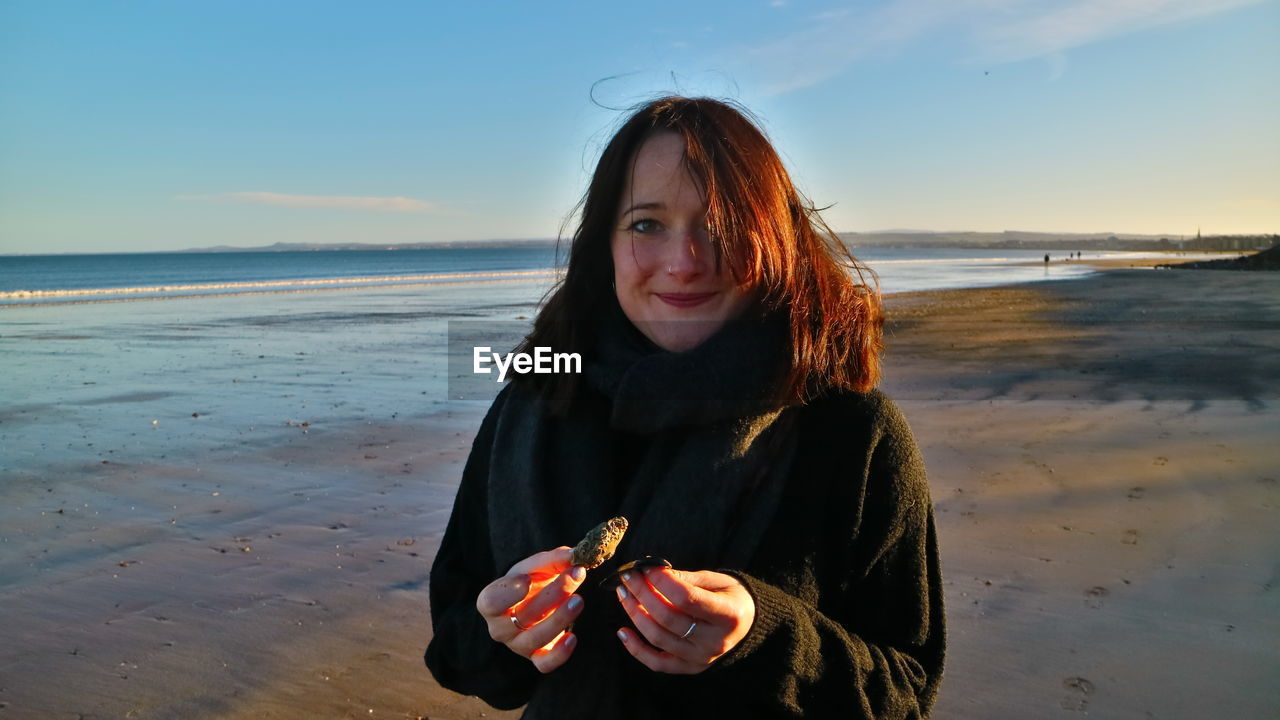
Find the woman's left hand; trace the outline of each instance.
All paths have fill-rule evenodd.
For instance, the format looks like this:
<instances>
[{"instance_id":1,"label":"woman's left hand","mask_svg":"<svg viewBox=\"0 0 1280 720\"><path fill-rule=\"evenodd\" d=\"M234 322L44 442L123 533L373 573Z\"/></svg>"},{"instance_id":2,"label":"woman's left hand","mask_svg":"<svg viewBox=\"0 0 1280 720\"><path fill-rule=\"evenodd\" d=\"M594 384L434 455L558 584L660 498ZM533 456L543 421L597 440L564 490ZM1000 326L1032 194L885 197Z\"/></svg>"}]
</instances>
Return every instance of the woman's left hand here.
<instances>
[{"instance_id":1,"label":"woman's left hand","mask_svg":"<svg viewBox=\"0 0 1280 720\"><path fill-rule=\"evenodd\" d=\"M619 630L618 635L629 653L653 671L676 674L694 674L702 672L741 641L752 625L755 615L754 601L743 585L730 575L708 571L687 572L668 568L649 568L641 572L626 572L618 589L619 600L640 634L629 628Z\"/></svg>"}]
</instances>

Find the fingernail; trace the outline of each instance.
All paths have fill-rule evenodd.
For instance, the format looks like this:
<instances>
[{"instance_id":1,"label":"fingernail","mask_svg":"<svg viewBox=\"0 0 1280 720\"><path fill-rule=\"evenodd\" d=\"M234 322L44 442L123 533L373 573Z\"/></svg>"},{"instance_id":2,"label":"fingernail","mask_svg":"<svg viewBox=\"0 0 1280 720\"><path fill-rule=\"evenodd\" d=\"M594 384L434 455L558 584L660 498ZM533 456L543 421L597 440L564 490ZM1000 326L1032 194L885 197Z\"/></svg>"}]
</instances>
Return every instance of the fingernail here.
<instances>
[{"instance_id":1,"label":"fingernail","mask_svg":"<svg viewBox=\"0 0 1280 720\"><path fill-rule=\"evenodd\" d=\"M580 596L574 595L568 600L567 605L569 610L576 611L582 604L582 600Z\"/></svg>"},{"instance_id":2,"label":"fingernail","mask_svg":"<svg viewBox=\"0 0 1280 720\"><path fill-rule=\"evenodd\" d=\"M585 578L586 570L583 566L575 566L571 568L569 575L575 582L580 582Z\"/></svg>"},{"instance_id":3,"label":"fingernail","mask_svg":"<svg viewBox=\"0 0 1280 720\"><path fill-rule=\"evenodd\" d=\"M628 593L625 587L620 584L617 588L617 593L620 600L624 600L628 598Z\"/></svg>"},{"instance_id":4,"label":"fingernail","mask_svg":"<svg viewBox=\"0 0 1280 720\"><path fill-rule=\"evenodd\" d=\"M620 629L617 633L618 638L624 643L629 642L630 638L629 633L624 629Z\"/></svg>"},{"instance_id":5,"label":"fingernail","mask_svg":"<svg viewBox=\"0 0 1280 720\"><path fill-rule=\"evenodd\" d=\"M563 646L567 649L572 649L576 644L577 640L576 635L568 634L563 642Z\"/></svg>"},{"instance_id":6,"label":"fingernail","mask_svg":"<svg viewBox=\"0 0 1280 720\"><path fill-rule=\"evenodd\" d=\"M621 577L624 582L630 582L631 580L631 575L628 571L628 573L624 573Z\"/></svg>"}]
</instances>

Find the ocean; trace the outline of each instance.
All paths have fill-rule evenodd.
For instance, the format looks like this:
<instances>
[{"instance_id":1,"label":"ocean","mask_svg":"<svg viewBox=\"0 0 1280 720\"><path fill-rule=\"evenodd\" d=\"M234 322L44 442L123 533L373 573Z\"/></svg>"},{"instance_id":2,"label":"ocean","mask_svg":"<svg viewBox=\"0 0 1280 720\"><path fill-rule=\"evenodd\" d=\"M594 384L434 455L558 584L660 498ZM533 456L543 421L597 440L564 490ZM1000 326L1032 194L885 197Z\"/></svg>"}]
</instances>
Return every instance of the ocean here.
<instances>
[{"instance_id":1,"label":"ocean","mask_svg":"<svg viewBox=\"0 0 1280 720\"><path fill-rule=\"evenodd\" d=\"M246 443L280 442L284 436L336 426L422 417L458 406L458 393L450 393L449 328L456 321L527 324L556 278L554 251L548 246L373 251L178 253L0 257L0 446L3 450L0 484L22 477L79 477L96 464L183 457L182 463L233 454ZM1083 263L1061 260L1044 266L1042 251L868 249L857 254L875 270L884 293L1073 278L1091 272Z\"/></svg>"},{"instance_id":2,"label":"ocean","mask_svg":"<svg viewBox=\"0 0 1280 720\"><path fill-rule=\"evenodd\" d=\"M556 267L556 251L550 246L482 247L395 250L104 254L84 255L37 255L0 257L0 307L17 305L142 300L214 295L278 293L457 283L504 282L551 277ZM1041 250L930 249L865 248L854 252L876 271L884 293L964 287L977 287L1015 282L1069 279L1091 272L1085 265L1060 261L1044 268ZM1089 258L1133 255L1095 252ZM1048 253L1061 261L1069 252L1064 250Z\"/></svg>"},{"instance_id":3,"label":"ocean","mask_svg":"<svg viewBox=\"0 0 1280 720\"><path fill-rule=\"evenodd\" d=\"M0 305L135 300L212 295L368 288L374 286L441 283L483 280L501 281L549 274L554 267L557 255L552 247L444 248L401 250L247 252L202 252L16 256L0 257Z\"/></svg>"},{"instance_id":4,"label":"ocean","mask_svg":"<svg viewBox=\"0 0 1280 720\"><path fill-rule=\"evenodd\" d=\"M247 442L274 442L289 434L320 428L426 416L485 398L456 393L458 351L451 352L451 327L469 323L467 340L503 351L514 327L518 338L558 276L552 246L422 250L278 252L176 252L169 254L6 256L0 259L0 444L5 458L0 478L81 474L87 463L161 457L199 457L233 452ZM855 252L877 273L883 293L1067 279L1093 272L1082 262L1065 260L1066 251L1050 251L1054 263L1043 265L1043 251L866 249Z\"/></svg>"}]
</instances>

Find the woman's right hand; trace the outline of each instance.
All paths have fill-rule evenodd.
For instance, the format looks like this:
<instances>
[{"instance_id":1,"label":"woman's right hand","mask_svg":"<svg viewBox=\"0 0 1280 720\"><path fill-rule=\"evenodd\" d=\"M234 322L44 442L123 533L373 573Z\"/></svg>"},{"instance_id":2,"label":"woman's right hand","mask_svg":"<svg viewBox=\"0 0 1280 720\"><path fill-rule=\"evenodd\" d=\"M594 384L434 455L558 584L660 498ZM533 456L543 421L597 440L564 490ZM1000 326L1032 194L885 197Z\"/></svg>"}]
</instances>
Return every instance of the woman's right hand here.
<instances>
[{"instance_id":1,"label":"woman's right hand","mask_svg":"<svg viewBox=\"0 0 1280 720\"><path fill-rule=\"evenodd\" d=\"M574 593L586 576L585 568L571 565L572 550L565 545L555 549L535 554L517 563L505 575L486 586L477 597L476 606L486 622L491 637L532 662L540 672L547 673L559 667L571 656L577 641L570 628L582 609L583 599Z\"/></svg>"}]
</instances>

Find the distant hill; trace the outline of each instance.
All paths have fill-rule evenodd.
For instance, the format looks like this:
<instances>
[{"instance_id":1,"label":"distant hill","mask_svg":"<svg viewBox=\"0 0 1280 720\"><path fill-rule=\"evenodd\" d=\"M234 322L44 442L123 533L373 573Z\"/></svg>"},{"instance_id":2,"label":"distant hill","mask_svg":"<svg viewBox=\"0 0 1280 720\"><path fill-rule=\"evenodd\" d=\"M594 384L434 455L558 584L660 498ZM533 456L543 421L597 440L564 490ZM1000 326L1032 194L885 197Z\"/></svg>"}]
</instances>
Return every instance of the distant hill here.
<instances>
[{"instance_id":1,"label":"distant hill","mask_svg":"<svg viewBox=\"0 0 1280 720\"><path fill-rule=\"evenodd\" d=\"M1180 236L1101 233L1053 233L1026 231L976 232L881 231L864 233L838 233L842 240L851 247L991 248L1032 249L1167 251L1245 251L1266 249L1280 242L1280 236L1272 235L1184 237Z\"/></svg>"},{"instance_id":2,"label":"distant hill","mask_svg":"<svg viewBox=\"0 0 1280 720\"><path fill-rule=\"evenodd\" d=\"M209 247L185 249L177 252L188 253L255 252L290 252L412 250L450 248L463 248L542 247L553 249L557 242L553 239L500 239L494 240L389 244L355 243L290 243L280 242L265 246L243 247L223 245Z\"/></svg>"},{"instance_id":3,"label":"distant hill","mask_svg":"<svg viewBox=\"0 0 1280 720\"><path fill-rule=\"evenodd\" d=\"M1178 236L1101 233L1054 233L1026 231L980 232L961 231L941 232L910 230L837 233L849 247L992 248L1063 250L1205 251L1249 251L1266 249L1280 242L1280 235L1182 237ZM218 246L188 249L179 252L202 253L235 252L287 252L413 250L445 248L555 248L556 239L508 239L390 244L354 243L283 243L253 247Z\"/></svg>"}]
</instances>

